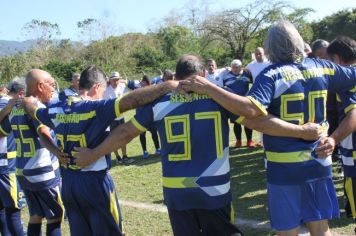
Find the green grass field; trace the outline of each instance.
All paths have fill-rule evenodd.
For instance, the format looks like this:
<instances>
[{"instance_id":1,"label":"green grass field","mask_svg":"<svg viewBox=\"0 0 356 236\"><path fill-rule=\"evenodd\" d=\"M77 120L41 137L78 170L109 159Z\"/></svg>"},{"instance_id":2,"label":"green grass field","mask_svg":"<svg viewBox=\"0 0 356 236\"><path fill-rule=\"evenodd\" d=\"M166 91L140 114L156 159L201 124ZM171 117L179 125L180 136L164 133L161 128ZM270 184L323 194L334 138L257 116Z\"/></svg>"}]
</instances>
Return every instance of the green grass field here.
<instances>
[{"instance_id":1,"label":"green grass field","mask_svg":"<svg viewBox=\"0 0 356 236\"><path fill-rule=\"evenodd\" d=\"M233 196L233 204L235 211L235 217L245 219L261 222L268 222L268 217L266 195L266 183L265 172L261 149L252 149L242 148L240 149L230 149L231 179L231 185ZM150 204L156 204L163 206L162 190L161 183L161 165L159 156L152 155L146 160L142 160L142 151L137 137L127 147L129 157L135 158L135 163L128 165L117 165L113 158L113 166L110 172L114 180L120 200ZM149 236L172 235L167 213L132 206L122 205L121 208L124 220L124 229L127 236L137 236L141 235ZM340 219L331 221L331 227L334 232L344 235L351 235L354 227L351 220L346 218L342 210L342 215ZM253 228L247 225L241 227L246 236L255 235L274 235L274 232L265 228ZM335 184L339 199L341 208L343 204L342 198L343 192L342 179L336 179ZM154 147L149 133L147 133L147 146L150 153L154 153ZM66 221L63 226L63 235L70 235L68 224ZM27 207L23 211L25 226L27 223ZM230 138L230 145L232 146L234 142L233 134L231 129ZM135 112L130 112L125 115L127 121ZM258 139L258 134L254 131L254 139Z\"/></svg>"}]
</instances>

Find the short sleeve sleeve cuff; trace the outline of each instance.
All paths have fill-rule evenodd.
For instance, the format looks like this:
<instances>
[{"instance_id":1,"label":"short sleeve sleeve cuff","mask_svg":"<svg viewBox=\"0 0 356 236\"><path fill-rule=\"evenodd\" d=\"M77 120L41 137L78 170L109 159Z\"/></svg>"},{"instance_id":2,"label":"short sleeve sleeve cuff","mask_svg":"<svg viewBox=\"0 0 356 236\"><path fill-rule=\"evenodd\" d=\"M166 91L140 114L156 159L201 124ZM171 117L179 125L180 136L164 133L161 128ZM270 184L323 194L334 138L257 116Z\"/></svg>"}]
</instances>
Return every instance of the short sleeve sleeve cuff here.
<instances>
[{"instance_id":1,"label":"short sleeve sleeve cuff","mask_svg":"<svg viewBox=\"0 0 356 236\"><path fill-rule=\"evenodd\" d=\"M121 116L120 107L119 108L120 102L120 98L117 98L115 101L115 106L114 104L115 108L115 113L116 117L120 117Z\"/></svg>"},{"instance_id":2,"label":"short sleeve sleeve cuff","mask_svg":"<svg viewBox=\"0 0 356 236\"><path fill-rule=\"evenodd\" d=\"M134 116L131 120L132 124L139 130L142 132L145 132L147 129L138 122L135 118Z\"/></svg>"},{"instance_id":3,"label":"short sleeve sleeve cuff","mask_svg":"<svg viewBox=\"0 0 356 236\"><path fill-rule=\"evenodd\" d=\"M265 116L269 113L267 111L261 103L257 100L251 96L247 96L248 99L261 111L264 116Z\"/></svg>"}]
</instances>

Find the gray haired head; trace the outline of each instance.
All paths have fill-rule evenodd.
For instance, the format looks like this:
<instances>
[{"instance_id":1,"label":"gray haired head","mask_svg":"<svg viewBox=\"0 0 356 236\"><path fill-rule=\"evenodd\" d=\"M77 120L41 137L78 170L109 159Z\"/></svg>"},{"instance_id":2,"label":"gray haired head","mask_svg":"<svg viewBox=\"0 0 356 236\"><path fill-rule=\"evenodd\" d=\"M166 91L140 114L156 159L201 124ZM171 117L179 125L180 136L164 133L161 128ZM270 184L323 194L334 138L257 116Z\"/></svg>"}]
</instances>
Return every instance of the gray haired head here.
<instances>
[{"instance_id":1,"label":"gray haired head","mask_svg":"<svg viewBox=\"0 0 356 236\"><path fill-rule=\"evenodd\" d=\"M326 40L320 39L315 40L312 44L312 52L316 52L318 50L322 48L326 48L330 45L329 44Z\"/></svg>"},{"instance_id":2,"label":"gray haired head","mask_svg":"<svg viewBox=\"0 0 356 236\"><path fill-rule=\"evenodd\" d=\"M9 93L18 93L22 91L26 91L26 83L25 78L16 77L8 84L7 88L9 91Z\"/></svg>"},{"instance_id":3,"label":"gray haired head","mask_svg":"<svg viewBox=\"0 0 356 236\"><path fill-rule=\"evenodd\" d=\"M298 31L296 29L293 24L286 20L282 20L275 23L269 30L265 42L265 53L267 57L270 61L274 63L283 62L295 62L301 60L304 56L304 42Z\"/></svg>"}]
</instances>

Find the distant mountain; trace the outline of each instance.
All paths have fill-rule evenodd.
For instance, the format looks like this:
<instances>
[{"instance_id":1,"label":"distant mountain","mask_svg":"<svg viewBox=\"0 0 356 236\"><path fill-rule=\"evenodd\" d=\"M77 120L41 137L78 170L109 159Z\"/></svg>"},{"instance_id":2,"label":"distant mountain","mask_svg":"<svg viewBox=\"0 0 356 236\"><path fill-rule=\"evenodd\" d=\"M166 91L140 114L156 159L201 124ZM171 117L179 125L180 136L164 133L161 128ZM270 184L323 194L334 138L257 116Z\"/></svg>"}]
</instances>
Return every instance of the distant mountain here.
<instances>
[{"instance_id":1,"label":"distant mountain","mask_svg":"<svg viewBox=\"0 0 356 236\"><path fill-rule=\"evenodd\" d=\"M18 52L24 52L35 46L36 42L35 40L29 40L21 42L17 41L14 41L0 40L0 56L12 55Z\"/></svg>"},{"instance_id":2,"label":"distant mountain","mask_svg":"<svg viewBox=\"0 0 356 236\"><path fill-rule=\"evenodd\" d=\"M18 52L25 52L32 48L32 47L36 46L36 40L28 40L20 42L18 41L14 41L0 40L0 57L10 55L16 54ZM84 46L83 43L76 41L70 41L70 42L74 48L79 49ZM58 45L61 43L61 40L55 40L53 44Z\"/></svg>"}]
</instances>

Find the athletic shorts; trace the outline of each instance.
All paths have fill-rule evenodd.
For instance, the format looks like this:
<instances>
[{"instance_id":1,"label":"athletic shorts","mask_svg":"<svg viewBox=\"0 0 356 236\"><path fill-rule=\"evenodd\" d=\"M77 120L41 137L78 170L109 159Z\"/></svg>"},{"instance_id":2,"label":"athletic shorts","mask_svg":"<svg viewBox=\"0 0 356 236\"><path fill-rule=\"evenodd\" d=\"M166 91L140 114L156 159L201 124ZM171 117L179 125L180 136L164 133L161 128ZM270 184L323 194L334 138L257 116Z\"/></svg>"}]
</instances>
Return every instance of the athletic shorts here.
<instances>
[{"instance_id":1,"label":"athletic shorts","mask_svg":"<svg viewBox=\"0 0 356 236\"><path fill-rule=\"evenodd\" d=\"M356 202L356 177L345 177L344 182L344 187L346 199L345 205L345 209L347 216L356 219L356 206L355 208Z\"/></svg>"},{"instance_id":2,"label":"athletic shorts","mask_svg":"<svg viewBox=\"0 0 356 236\"><path fill-rule=\"evenodd\" d=\"M64 210L63 205L60 194L59 187L57 186L55 187L42 190L38 191L33 191L26 189L22 189L25 195L29 210L30 216L37 215L44 218L48 219L52 219L63 218L63 214Z\"/></svg>"},{"instance_id":3,"label":"athletic shorts","mask_svg":"<svg viewBox=\"0 0 356 236\"><path fill-rule=\"evenodd\" d=\"M172 209L168 209L169 216L174 236L193 236L197 235L214 236L218 235L221 236L243 235L239 229L233 224L234 222L233 210L230 204L225 207L216 209L199 209L183 210L181 211Z\"/></svg>"},{"instance_id":4,"label":"athletic shorts","mask_svg":"<svg viewBox=\"0 0 356 236\"><path fill-rule=\"evenodd\" d=\"M6 174L0 174L0 209L7 208L15 208L19 209L19 198L18 194L17 181L15 173L10 173Z\"/></svg>"},{"instance_id":5,"label":"athletic shorts","mask_svg":"<svg viewBox=\"0 0 356 236\"><path fill-rule=\"evenodd\" d=\"M269 213L271 225L274 230L281 231L290 230L298 227L301 223L305 223L309 222L335 218L339 218L339 210L337 198L332 180L331 178L324 178L322 179L316 180L297 185L281 185L267 184L268 195Z\"/></svg>"},{"instance_id":6,"label":"athletic shorts","mask_svg":"<svg viewBox=\"0 0 356 236\"><path fill-rule=\"evenodd\" d=\"M112 130L120 125L124 124L125 122L124 118L123 118L119 120L114 120L110 125L110 131L112 131Z\"/></svg>"},{"instance_id":7,"label":"athletic shorts","mask_svg":"<svg viewBox=\"0 0 356 236\"><path fill-rule=\"evenodd\" d=\"M62 193L63 201L68 219L71 233L73 235L91 235L106 236L113 235L118 236L122 235L122 219L117 197L113 181L111 177L107 171L76 171L67 169L62 171Z\"/></svg>"}]
</instances>

